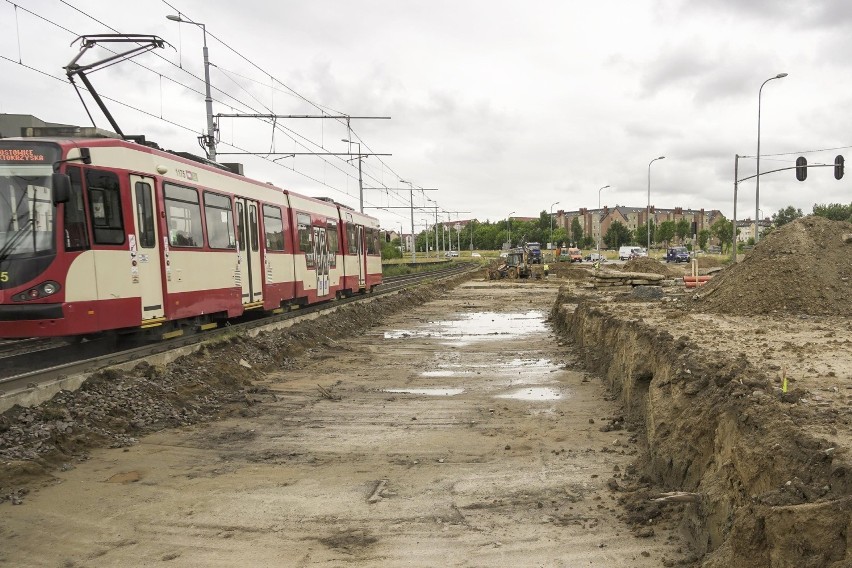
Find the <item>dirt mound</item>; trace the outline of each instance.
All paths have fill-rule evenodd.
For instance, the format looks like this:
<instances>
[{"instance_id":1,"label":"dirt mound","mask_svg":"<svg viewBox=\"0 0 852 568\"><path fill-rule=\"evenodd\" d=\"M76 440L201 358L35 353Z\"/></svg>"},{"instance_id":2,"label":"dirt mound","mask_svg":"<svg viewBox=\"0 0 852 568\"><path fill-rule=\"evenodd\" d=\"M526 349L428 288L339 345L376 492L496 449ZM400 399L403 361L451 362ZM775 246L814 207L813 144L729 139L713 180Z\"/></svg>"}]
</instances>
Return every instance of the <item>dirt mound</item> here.
<instances>
[{"instance_id":1,"label":"dirt mound","mask_svg":"<svg viewBox=\"0 0 852 568\"><path fill-rule=\"evenodd\" d=\"M627 272L648 273L657 274L669 277L680 276L683 272L670 269L669 267L657 260L646 257L639 257L628 260L623 266L622 270Z\"/></svg>"},{"instance_id":2,"label":"dirt mound","mask_svg":"<svg viewBox=\"0 0 852 568\"><path fill-rule=\"evenodd\" d=\"M851 316L852 310L852 244L844 242L844 235L852 233L852 223L833 221L821 217L809 216L785 225L771 233L754 248L743 261L720 272L697 295L695 306L709 312L741 315L764 314L775 312L784 312L794 314Z\"/></svg>"},{"instance_id":3,"label":"dirt mound","mask_svg":"<svg viewBox=\"0 0 852 568\"><path fill-rule=\"evenodd\" d=\"M561 278L577 279L581 280L591 278L594 273L594 268L592 263L553 262L549 264L549 274Z\"/></svg>"}]
</instances>

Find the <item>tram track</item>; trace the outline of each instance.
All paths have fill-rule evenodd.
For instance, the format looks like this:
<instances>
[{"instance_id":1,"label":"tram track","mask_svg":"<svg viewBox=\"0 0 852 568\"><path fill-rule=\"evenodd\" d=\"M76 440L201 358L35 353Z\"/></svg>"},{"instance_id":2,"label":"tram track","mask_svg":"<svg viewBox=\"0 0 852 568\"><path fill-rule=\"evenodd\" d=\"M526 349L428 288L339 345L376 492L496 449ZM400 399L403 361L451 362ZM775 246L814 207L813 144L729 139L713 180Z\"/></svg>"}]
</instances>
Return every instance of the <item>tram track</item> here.
<instances>
[{"instance_id":1,"label":"tram track","mask_svg":"<svg viewBox=\"0 0 852 568\"><path fill-rule=\"evenodd\" d=\"M61 345L67 345L67 340L51 338L29 338L17 340L0 340L0 365L5 365L6 361L3 359L18 356L16 355L33 353L51 349Z\"/></svg>"},{"instance_id":2,"label":"tram track","mask_svg":"<svg viewBox=\"0 0 852 568\"><path fill-rule=\"evenodd\" d=\"M151 358L164 363L196 349L202 344L242 333L254 334L269 329L292 325L301 318L317 316L351 303L368 302L377 297L398 292L422 283L456 276L475 269L475 265L461 263L444 269L386 278L380 287L371 294L354 296L312 305L281 314L237 323L205 332L138 346L122 347L113 340L86 341L78 344L52 339L52 346L39 338L0 343L0 413L17 401L24 404L31 404L33 399L42 400L53 392L76 389L88 375L113 367L136 363ZM51 384L56 387L37 397L33 392ZM9 346L8 356L2 354L9 343L18 343L23 348L16 351ZM63 345L56 345L55 341L62 341ZM41 345L39 352L34 350Z\"/></svg>"}]
</instances>

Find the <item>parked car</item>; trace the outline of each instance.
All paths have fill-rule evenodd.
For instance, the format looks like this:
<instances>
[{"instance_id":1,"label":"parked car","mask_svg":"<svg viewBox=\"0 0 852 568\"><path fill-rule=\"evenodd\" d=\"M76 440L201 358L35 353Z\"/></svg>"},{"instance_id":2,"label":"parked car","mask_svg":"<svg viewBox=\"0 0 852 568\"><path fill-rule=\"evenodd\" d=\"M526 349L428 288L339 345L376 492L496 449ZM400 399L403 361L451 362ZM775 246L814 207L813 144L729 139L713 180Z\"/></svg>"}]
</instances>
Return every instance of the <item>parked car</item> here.
<instances>
[{"instance_id":1,"label":"parked car","mask_svg":"<svg viewBox=\"0 0 852 568\"><path fill-rule=\"evenodd\" d=\"M458 251L454 251L450 250L452 251L448 251L445 253L445 257L449 258L454 257L458 257L459 255Z\"/></svg>"},{"instance_id":2,"label":"parked car","mask_svg":"<svg viewBox=\"0 0 852 568\"><path fill-rule=\"evenodd\" d=\"M605 262L606 260L605 256L603 254L595 253L589 253L591 254L586 255L585 260L589 262Z\"/></svg>"},{"instance_id":3,"label":"parked car","mask_svg":"<svg viewBox=\"0 0 852 568\"><path fill-rule=\"evenodd\" d=\"M637 246L621 246L619 250L618 256L619 260L627 260L632 257L639 256L642 251L642 248ZM647 253L644 254L647 256Z\"/></svg>"},{"instance_id":4,"label":"parked car","mask_svg":"<svg viewBox=\"0 0 852 568\"><path fill-rule=\"evenodd\" d=\"M688 250L684 247L680 246L681 247L668 247L665 258L666 262L673 262L677 263L684 262L689 262L690 258Z\"/></svg>"},{"instance_id":5,"label":"parked car","mask_svg":"<svg viewBox=\"0 0 852 568\"><path fill-rule=\"evenodd\" d=\"M568 252L571 262L582 262L582 252L577 248L568 248Z\"/></svg>"},{"instance_id":6,"label":"parked car","mask_svg":"<svg viewBox=\"0 0 852 568\"><path fill-rule=\"evenodd\" d=\"M473 252L471 255L472 258L481 258L481 254L476 252Z\"/></svg>"}]
</instances>

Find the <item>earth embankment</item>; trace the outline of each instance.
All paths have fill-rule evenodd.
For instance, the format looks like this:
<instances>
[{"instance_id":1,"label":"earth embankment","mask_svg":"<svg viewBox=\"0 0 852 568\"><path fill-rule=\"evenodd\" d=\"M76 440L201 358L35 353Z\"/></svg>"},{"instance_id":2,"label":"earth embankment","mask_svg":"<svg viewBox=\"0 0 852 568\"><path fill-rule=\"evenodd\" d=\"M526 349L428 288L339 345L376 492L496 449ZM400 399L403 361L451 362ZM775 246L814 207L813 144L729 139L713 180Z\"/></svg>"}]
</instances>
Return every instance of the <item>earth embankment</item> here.
<instances>
[{"instance_id":1,"label":"earth embankment","mask_svg":"<svg viewBox=\"0 0 852 568\"><path fill-rule=\"evenodd\" d=\"M752 318L709 318L688 312L682 302L650 303L602 301L600 297L580 297L564 290L553 313L556 324L582 348L586 365L600 374L624 405L629 420L645 432L648 444L642 470L644 476L668 491L688 492L696 501L687 505L682 522L706 568L737 567L852 567L852 470L849 463L850 417L847 368L824 361L828 355L814 345L804 348L809 362L799 375L794 364L748 336L749 327L770 325ZM820 322L799 319L781 326L801 334L804 326L819 334ZM787 343L787 354L796 357L793 345L809 344L793 332L776 340ZM791 387L784 389L789 370Z\"/></svg>"}]
</instances>

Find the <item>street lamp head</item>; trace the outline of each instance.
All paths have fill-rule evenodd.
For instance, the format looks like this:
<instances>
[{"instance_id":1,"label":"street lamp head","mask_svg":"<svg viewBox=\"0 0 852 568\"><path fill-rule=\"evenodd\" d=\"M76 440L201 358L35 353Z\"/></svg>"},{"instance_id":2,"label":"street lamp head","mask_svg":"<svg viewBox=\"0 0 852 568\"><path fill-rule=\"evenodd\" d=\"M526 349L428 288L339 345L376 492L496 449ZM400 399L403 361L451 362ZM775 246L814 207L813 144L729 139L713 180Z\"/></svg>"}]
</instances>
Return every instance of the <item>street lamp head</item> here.
<instances>
[{"instance_id":1,"label":"street lamp head","mask_svg":"<svg viewBox=\"0 0 852 568\"><path fill-rule=\"evenodd\" d=\"M350 140L346 139L341 139L341 141L345 142L350 143Z\"/></svg>"},{"instance_id":2,"label":"street lamp head","mask_svg":"<svg viewBox=\"0 0 852 568\"><path fill-rule=\"evenodd\" d=\"M660 159L665 159L665 156L661 156L656 159L662 160Z\"/></svg>"},{"instance_id":3,"label":"street lamp head","mask_svg":"<svg viewBox=\"0 0 852 568\"><path fill-rule=\"evenodd\" d=\"M167 19L178 22L184 22L184 21L180 16L172 15L166 15Z\"/></svg>"},{"instance_id":4,"label":"street lamp head","mask_svg":"<svg viewBox=\"0 0 852 568\"><path fill-rule=\"evenodd\" d=\"M788 76L788 74L786 73L780 73L775 77L779 79Z\"/></svg>"}]
</instances>

